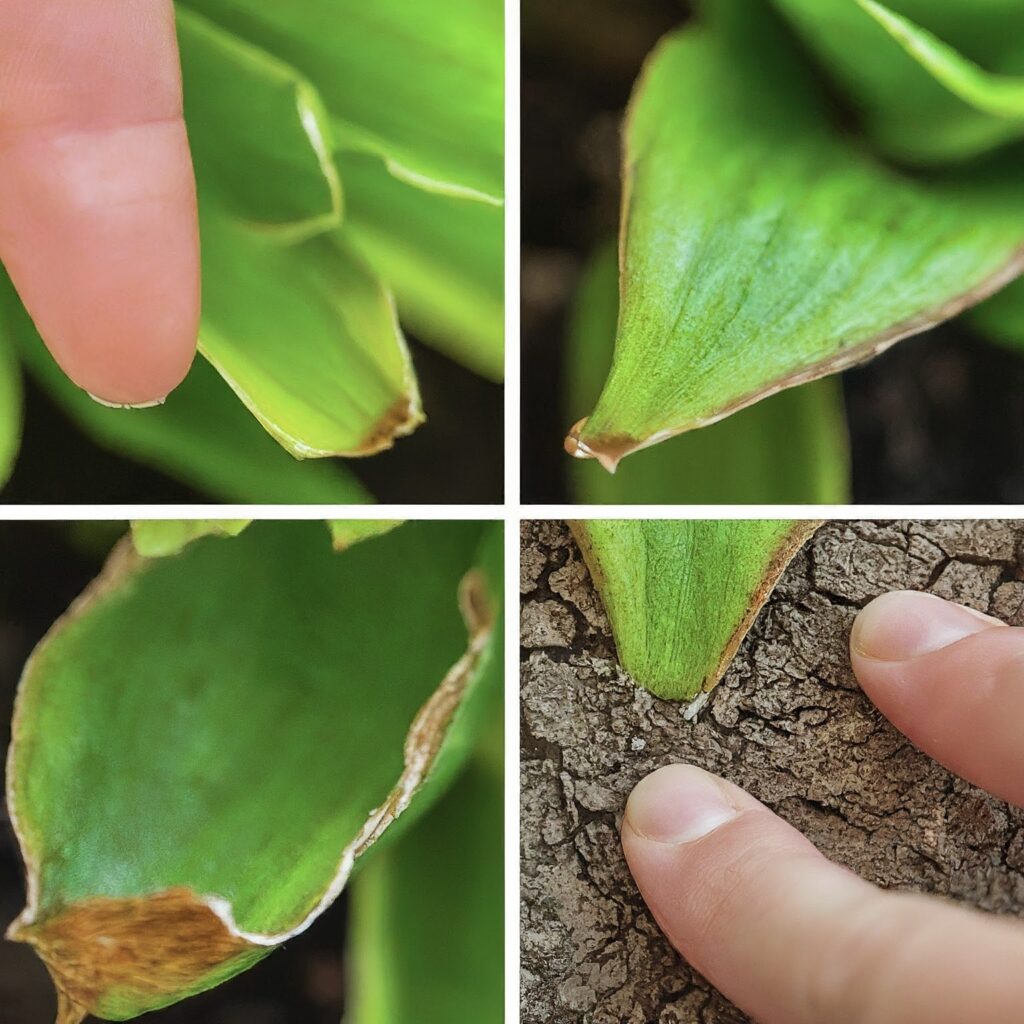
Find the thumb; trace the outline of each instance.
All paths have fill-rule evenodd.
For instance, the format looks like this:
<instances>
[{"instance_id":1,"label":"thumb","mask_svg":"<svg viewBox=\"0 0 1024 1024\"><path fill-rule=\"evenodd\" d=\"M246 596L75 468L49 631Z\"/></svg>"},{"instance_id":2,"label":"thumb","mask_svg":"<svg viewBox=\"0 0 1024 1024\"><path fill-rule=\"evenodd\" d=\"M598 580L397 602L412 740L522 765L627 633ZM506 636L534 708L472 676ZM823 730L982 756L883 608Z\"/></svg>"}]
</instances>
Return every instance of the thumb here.
<instances>
[{"instance_id":1,"label":"thumb","mask_svg":"<svg viewBox=\"0 0 1024 1024\"><path fill-rule=\"evenodd\" d=\"M655 772L636 787L628 802L622 830L623 849L641 893L673 945L723 993L762 1024L962 1024L966 1021L1018 1020L1024 1000L1024 927L922 896L881 892L850 872L829 862L798 832L740 789L695 767L673 765Z\"/></svg>"}]
</instances>

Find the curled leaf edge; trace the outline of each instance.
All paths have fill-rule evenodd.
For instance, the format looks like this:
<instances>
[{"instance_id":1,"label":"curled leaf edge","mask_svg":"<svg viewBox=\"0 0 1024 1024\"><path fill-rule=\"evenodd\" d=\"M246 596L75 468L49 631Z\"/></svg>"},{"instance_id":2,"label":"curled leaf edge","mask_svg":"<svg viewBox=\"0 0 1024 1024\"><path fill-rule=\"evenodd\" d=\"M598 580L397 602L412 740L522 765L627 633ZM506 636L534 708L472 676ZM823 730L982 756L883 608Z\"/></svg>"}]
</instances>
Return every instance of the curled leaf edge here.
<instances>
[{"instance_id":1,"label":"curled leaf edge","mask_svg":"<svg viewBox=\"0 0 1024 1024\"><path fill-rule=\"evenodd\" d=\"M9 818L23 858L26 882L26 906L5 932L6 939L32 945L44 961L58 989L58 1024L77 1024L94 1011L58 982L59 973L42 954L42 941L32 935L34 929L61 919L62 914L93 902L145 904L173 899L194 914L211 913L223 929L223 937L238 944L234 956L272 949L305 932L341 895L358 860L407 809L418 791L428 780L476 670L493 636L498 618L483 569L471 567L459 583L457 600L468 633L467 647L411 721L403 747L403 769L384 801L370 812L360 831L343 848L334 876L317 905L292 927L275 934L248 932L237 924L231 902L217 895L199 894L180 887L123 900L93 901L70 905L48 922L38 921L40 894L39 865L24 828L15 797L16 751L24 729L25 694L38 653L70 623L81 617L98 601L148 564L162 560L139 555L129 534L116 544L100 573L52 625L26 661L17 687L10 743L6 761L6 801Z\"/></svg>"}]
</instances>

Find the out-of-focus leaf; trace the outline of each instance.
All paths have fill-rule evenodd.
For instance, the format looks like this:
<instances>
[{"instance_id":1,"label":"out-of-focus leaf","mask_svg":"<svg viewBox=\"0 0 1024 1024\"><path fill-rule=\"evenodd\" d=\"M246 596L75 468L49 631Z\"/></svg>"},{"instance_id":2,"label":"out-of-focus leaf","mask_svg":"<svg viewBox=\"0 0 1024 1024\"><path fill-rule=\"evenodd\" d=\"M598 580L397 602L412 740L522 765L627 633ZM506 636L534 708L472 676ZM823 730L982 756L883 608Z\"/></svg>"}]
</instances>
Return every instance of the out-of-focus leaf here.
<instances>
[{"instance_id":1,"label":"out-of-focus leaf","mask_svg":"<svg viewBox=\"0 0 1024 1024\"><path fill-rule=\"evenodd\" d=\"M860 5L916 60L953 94L983 113L1020 122L1018 132L1024 135L1024 75L1008 76L992 74L966 58L954 48L913 22L875 0L859 0Z\"/></svg>"},{"instance_id":2,"label":"out-of-focus leaf","mask_svg":"<svg viewBox=\"0 0 1024 1024\"><path fill-rule=\"evenodd\" d=\"M638 684L667 699L691 699L717 685L755 618L786 566L819 524L787 520L592 520L570 523L608 615L620 662Z\"/></svg>"},{"instance_id":3,"label":"out-of-focus leaf","mask_svg":"<svg viewBox=\"0 0 1024 1024\"><path fill-rule=\"evenodd\" d=\"M205 520L136 520L131 523L132 540L137 553L148 558L164 557L175 554L194 541L206 536L229 538L236 537L249 526L251 520L244 519L240 520L209 519Z\"/></svg>"},{"instance_id":4,"label":"out-of-focus leaf","mask_svg":"<svg viewBox=\"0 0 1024 1024\"><path fill-rule=\"evenodd\" d=\"M967 318L978 330L990 339L1000 344L1020 350L1024 350L1024 281L1016 281L993 298L973 309Z\"/></svg>"},{"instance_id":5,"label":"out-of-focus leaf","mask_svg":"<svg viewBox=\"0 0 1024 1024\"><path fill-rule=\"evenodd\" d=\"M279 245L237 222L209 202L202 209L204 299L199 348L265 428L285 449L298 458L369 455L390 447L396 438L412 432L423 420L416 380L391 296L337 232L290 246Z\"/></svg>"},{"instance_id":6,"label":"out-of-focus leaf","mask_svg":"<svg viewBox=\"0 0 1024 1024\"><path fill-rule=\"evenodd\" d=\"M804 40L819 57L821 65L851 97L873 141L892 156L910 162L928 164L970 158L1024 135L1024 121L1006 105L1005 95L1014 93L1009 77L1024 75L1024 6L1016 0L894 0L885 6L859 0L775 0L775 4L792 22Z\"/></svg>"},{"instance_id":7,"label":"out-of-focus leaf","mask_svg":"<svg viewBox=\"0 0 1024 1024\"><path fill-rule=\"evenodd\" d=\"M613 366L592 416L571 433L567 446L612 468L625 455L679 433L709 424L790 386L816 379L870 358L898 340L940 322L994 293L1024 270L1024 194L1016 161L993 162L951 178L920 181L879 164L833 130L817 98L815 85L772 13L760 5L719 1L706 9L715 18L667 36L650 60L631 101L627 139L620 289L622 302Z\"/></svg>"},{"instance_id":8,"label":"out-of-focus leaf","mask_svg":"<svg viewBox=\"0 0 1024 1024\"><path fill-rule=\"evenodd\" d=\"M705 429L690 432L632 456L611 475L591 460L574 460L570 467L574 501L596 504L751 504L846 503L849 499L849 457L841 388L836 377L786 390ZM594 406L612 359L618 310L617 262L613 245L597 251L585 270L577 292L569 331L568 384L572 404L570 416Z\"/></svg>"},{"instance_id":9,"label":"out-of-focus leaf","mask_svg":"<svg viewBox=\"0 0 1024 1024\"><path fill-rule=\"evenodd\" d=\"M21 372L18 362L16 345L4 304L0 301L0 487L5 485L13 470L21 442L23 397ZM0 271L0 288L4 285L4 274Z\"/></svg>"},{"instance_id":10,"label":"out-of-focus leaf","mask_svg":"<svg viewBox=\"0 0 1024 1024\"><path fill-rule=\"evenodd\" d=\"M333 156L330 120L315 89L293 69L266 52L235 37L192 11L180 7L177 12L185 98L185 114L199 189L212 191L227 210L249 224L293 240L341 223L342 190Z\"/></svg>"},{"instance_id":11,"label":"out-of-focus leaf","mask_svg":"<svg viewBox=\"0 0 1024 1024\"><path fill-rule=\"evenodd\" d=\"M321 524L262 521L231 541L206 537L170 557L146 560L122 543L102 575L36 649L20 684L8 781L8 800L28 867L30 899L10 935L37 948L62 991L66 1021L80 1021L85 1012L121 1021L210 987L245 968L306 927L337 897L356 862L394 822L407 825L406 807L440 795L435 777L452 778L474 742L465 734L475 705L500 677L500 635L496 631L500 583L484 561L474 564L481 531L478 523L411 523L340 555L332 551Z\"/></svg>"},{"instance_id":12,"label":"out-of-focus leaf","mask_svg":"<svg viewBox=\"0 0 1024 1024\"><path fill-rule=\"evenodd\" d=\"M385 158L392 173L422 188L493 202L501 202L504 175L503 70L504 51L503 6L498 0L451 0L441 8L413 0L391 0L387 3L369 4L355 0L303 0L297 3L268 3L263 0L185 0L188 6L293 65L315 83L332 115L339 147L377 153Z\"/></svg>"},{"instance_id":13,"label":"out-of-focus leaf","mask_svg":"<svg viewBox=\"0 0 1024 1024\"><path fill-rule=\"evenodd\" d=\"M62 524L62 532L72 550L91 562L102 563L110 553L116 543L124 537L127 523L119 520L71 520Z\"/></svg>"},{"instance_id":14,"label":"out-of-focus leaf","mask_svg":"<svg viewBox=\"0 0 1024 1024\"><path fill-rule=\"evenodd\" d=\"M346 235L395 291L401 320L416 337L490 380L501 381L504 369L503 325L504 314L503 209L430 193L397 180L375 157L351 153L342 156L348 199Z\"/></svg>"},{"instance_id":15,"label":"out-of-focus leaf","mask_svg":"<svg viewBox=\"0 0 1024 1024\"><path fill-rule=\"evenodd\" d=\"M346 1024L385 1024L414 1020L422 1024L447 1024L458 1021L501 1024L503 1011L503 788L501 772L476 759L432 812L368 865L354 882L351 948L353 1009L346 1017Z\"/></svg>"},{"instance_id":16,"label":"out-of-focus leaf","mask_svg":"<svg viewBox=\"0 0 1024 1024\"><path fill-rule=\"evenodd\" d=\"M253 503L316 503L361 504L373 500L341 462L296 462L259 425L205 360L197 359L185 381L169 397L162 407L134 410L109 409L93 401L63 374L50 356L9 281L0 277L0 312L6 333L13 338L32 375L82 430L106 448L155 467L221 501Z\"/></svg>"},{"instance_id":17,"label":"out-of-focus leaf","mask_svg":"<svg viewBox=\"0 0 1024 1024\"><path fill-rule=\"evenodd\" d=\"M386 534L401 524L403 520L387 519L377 519L373 520L328 520L328 526L335 551L342 551L363 540Z\"/></svg>"}]
</instances>

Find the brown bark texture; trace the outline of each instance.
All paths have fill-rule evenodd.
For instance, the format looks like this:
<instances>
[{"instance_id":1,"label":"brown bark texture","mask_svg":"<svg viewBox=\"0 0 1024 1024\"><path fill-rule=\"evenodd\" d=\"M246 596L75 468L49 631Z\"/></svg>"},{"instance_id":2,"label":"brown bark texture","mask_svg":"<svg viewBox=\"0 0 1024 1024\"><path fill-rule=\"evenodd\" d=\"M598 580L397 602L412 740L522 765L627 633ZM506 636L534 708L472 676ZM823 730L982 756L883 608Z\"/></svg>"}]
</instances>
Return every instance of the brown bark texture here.
<instances>
[{"instance_id":1,"label":"brown bark texture","mask_svg":"<svg viewBox=\"0 0 1024 1024\"><path fill-rule=\"evenodd\" d=\"M852 619L871 598L893 589L924 590L1024 625L1024 521L833 521L822 526L792 563L759 615L722 682L692 722L683 718L685 707L637 688L617 663L607 619L568 528L558 520L523 523L521 577L521 708L522 1024L738 1024L749 1020L674 953L647 911L626 869L617 834L622 810L632 786L652 770L677 760L698 764L742 786L804 832L824 853L881 886L943 894L991 912L1019 915L1024 907L1024 814L957 778L915 748L878 713L859 690L849 664L847 645Z\"/></svg>"}]
</instances>

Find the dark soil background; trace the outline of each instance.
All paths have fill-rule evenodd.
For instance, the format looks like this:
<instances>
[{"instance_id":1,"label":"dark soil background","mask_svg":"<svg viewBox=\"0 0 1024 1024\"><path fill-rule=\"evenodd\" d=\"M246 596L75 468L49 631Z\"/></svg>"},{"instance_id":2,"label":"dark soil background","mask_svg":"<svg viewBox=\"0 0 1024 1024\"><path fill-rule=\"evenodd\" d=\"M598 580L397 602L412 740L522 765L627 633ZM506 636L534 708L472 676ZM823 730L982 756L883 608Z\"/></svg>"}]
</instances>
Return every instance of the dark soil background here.
<instances>
[{"instance_id":1,"label":"dark soil background","mask_svg":"<svg viewBox=\"0 0 1024 1024\"><path fill-rule=\"evenodd\" d=\"M15 688L24 661L38 640L98 571L106 551L125 528L123 524L7 523L0 528L0 743L6 751ZM155 1024L339 1024L344 1006L344 962L345 909L341 900L313 928L245 974L216 989L145 1018ZM0 940L0 1018L4 1024L47 1024L55 1018L55 996L45 969L29 947ZM0 932L17 916L24 904L22 866L17 844L0 800Z\"/></svg>"},{"instance_id":2,"label":"dark soil background","mask_svg":"<svg viewBox=\"0 0 1024 1024\"><path fill-rule=\"evenodd\" d=\"M432 350L409 339L428 421L409 437L399 439L391 450L365 459L347 460L346 464L378 501L386 503L501 503L503 490L503 388L480 378ZM7 504L130 503L210 503L211 498L141 464L118 456L93 443L59 408L28 380L22 449L12 478L0 496Z\"/></svg>"},{"instance_id":3,"label":"dark soil background","mask_svg":"<svg viewBox=\"0 0 1024 1024\"><path fill-rule=\"evenodd\" d=\"M563 407L562 355L567 305L588 252L617 231L619 185L619 121L642 61L660 36L683 21L687 7L676 0L523 0L522 255L522 461L523 501L530 503L568 502L562 441L570 422ZM851 431L854 500L863 503L995 503L1024 501L1024 358L987 344L956 323L900 343L877 360L842 376Z\"/></svg>"}]
</instances>

